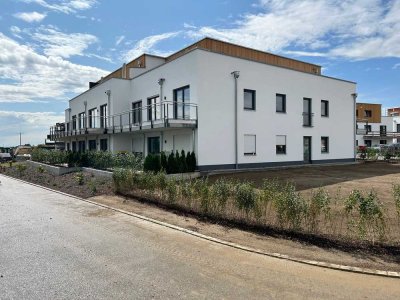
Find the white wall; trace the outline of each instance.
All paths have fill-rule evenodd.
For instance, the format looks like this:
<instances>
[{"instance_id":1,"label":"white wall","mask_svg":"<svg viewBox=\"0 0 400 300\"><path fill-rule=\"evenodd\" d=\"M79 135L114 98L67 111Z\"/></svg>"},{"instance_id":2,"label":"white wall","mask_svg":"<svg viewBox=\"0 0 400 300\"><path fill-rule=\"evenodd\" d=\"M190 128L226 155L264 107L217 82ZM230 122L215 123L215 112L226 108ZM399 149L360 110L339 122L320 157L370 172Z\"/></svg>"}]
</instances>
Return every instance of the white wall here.
<instances>
[{"instance_id":1,"label":"white wall","mask_svg":"<svg viewBox=\"0 0 400 300\"><path fill-rule=\"evenodd\" d=\"M356 85L352 83L295 71L218 54L202 50L196 50L199 62L199 82L197 95L199 102L198 155L199 165L233 164L235 156L234 143L234 81L231 71L240 71L240 76L238 80L238 130L239 164L288 161L303 161L303 136L312 136L312 160L349 159L354 158L354 102L351 94L355 93ZM314 128L307 128L302 126L303 97L312 98L312 107ZM243 134L255 134L257 139L257 154L253 156L244 156L243 151ZM244 111L243 106L243 89L251 89L256 90L256 111ZM276 155L276 135L287 135L287 155ZM286 114L276 113L276 93L286 94ZM326 154L321 153L321 136L328 136L330 141L330 151ZM329 118L321 117L321 99L329 100Z\"/></svg>"}]
</instances>

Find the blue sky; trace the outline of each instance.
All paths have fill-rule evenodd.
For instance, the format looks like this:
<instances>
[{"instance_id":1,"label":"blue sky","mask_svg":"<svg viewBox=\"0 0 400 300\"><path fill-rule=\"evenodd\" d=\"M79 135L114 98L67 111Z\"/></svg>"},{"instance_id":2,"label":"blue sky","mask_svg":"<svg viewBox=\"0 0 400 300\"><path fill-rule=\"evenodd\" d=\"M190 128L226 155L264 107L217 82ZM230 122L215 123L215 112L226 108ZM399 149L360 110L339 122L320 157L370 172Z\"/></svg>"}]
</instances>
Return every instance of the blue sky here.
<instances>
[{"instance_id":1,"label":"blue sky","mask_svg":"<svg viewBox=\"0 0 400 300\"><path fill-rule=\"evenodd\" d=\"M383 107L400 106L400 1L357 0L353 1L325 0L316 1L262 0L165 0L153 1L103 0L1 0L0 7L0 146L18 144L20 130L23 134L23 143L42 144L51 124L62 120L68 99L84 91L90 81L94 81L144 52L160 55L167 55L206 36L228 41L321 65L325 75L356 81L360 102L382 103Z\"/></svg>"}]
</instances>

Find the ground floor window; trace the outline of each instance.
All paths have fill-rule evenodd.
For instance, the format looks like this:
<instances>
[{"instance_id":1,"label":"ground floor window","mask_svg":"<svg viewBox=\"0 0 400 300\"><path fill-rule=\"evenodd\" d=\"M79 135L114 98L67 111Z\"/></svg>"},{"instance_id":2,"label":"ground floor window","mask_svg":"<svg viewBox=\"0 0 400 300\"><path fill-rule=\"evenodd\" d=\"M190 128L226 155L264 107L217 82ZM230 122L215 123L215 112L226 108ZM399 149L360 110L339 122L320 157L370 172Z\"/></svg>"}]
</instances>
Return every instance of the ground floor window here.
<instances>
[{"instance_id":1,"label":"ground floor window","mask_svg":"<svg viewBox=\"0 0 400 300\"><path fill-rule=\"evenodd\" d=\"M370 147L371 147L372 143L371 140L366 140L364 141L365 145L365 146Z\"/></svg>"},{"instance_id":2,"label":"ground floor window","mask_svg":"<svg viewBox=\"0 0 400 300\"><path fill-rule=\"evenodd\" d=\"M244 137L244 155L256 155L256 135L245 134Z\"/></svg>"},{"instance_id":3,"label":"ground floor window","mask_svg":"<svg viewBox=\"0 0 400 300\"><path fill-rule=\"evenodd\" d=\"M86 149L86 145L85 141L79 141L78 144L78 151L80 152L84 152Z\"/></svg>"},{"instance_id":4,"label":"ground floor window","mask_svg":"<svg viewBox=\"0 0 400 300\"><path fill-rule=\"evenodd\" d=\"M160 153L160 137L148 137L148 154L155 154Z\"/></svg>"},{"instance_id":5,"label":"ground floor window","mask_svg":"<svg viewBox=\"0 0 400 300\"><path fill-rule=\"evenodd\" d=\"M89 140L89 150L91 151L95 151L96 149L96 140Z\"/></svg>"},{"instance_id":6,"label":"ground floor window","mask_svg":"<svg viewBox=\"0 0 400 300\"><path fill-rule=\"evenodd\" d=\"M103 151L107 151L108 149L108 140L106 139L100 139L100 150Z\"/></svg>"},{"instance_id":7,"label":"ground floor window","mask_svg":"<svg viewBox=\"0 0 400 300\"><path fill-rule=\"evenodd\" d=\"M387 140L380 140L380 144L384 144L383 145L387 144Z\"/></svg>"},{"instance_id":8,"label":"ground floor window","mask_svg":"<svg viewBox=\"0 0 400 300\"><path fill-rule=\"evenodd\" d=\"M74 153L77 149L76 148L76 143L74 140L72 143L72 150Z\"/></svg>"},{"instance_id":9,"label":"ground floor window","mask_svg":"<svg viewBox=\"0 0 400 300\"><path fill-rule=\"evenodd\" d=\"M277 135L276 138L276 154L286 154L286 135Z\"/></svg>"},{"instance_id":10,"label":"ground floor window","mask_svg":"<svg viewBox=\"0 0 400 300\"><path fill-rule=\"evenodd\" d=\"M321 153L328 153L329 151L329 137L321 137Z\"/></svg>"},{"instance_id":11,"label":"ground floor window","mask_svg":"<svg viewBox=\"0 0 400 300\"><path fill-rule=\"evenodd\" d=\"M67 151L70 151L70 143L67 143L66 148Z\"/></svg>"}]
</instances>

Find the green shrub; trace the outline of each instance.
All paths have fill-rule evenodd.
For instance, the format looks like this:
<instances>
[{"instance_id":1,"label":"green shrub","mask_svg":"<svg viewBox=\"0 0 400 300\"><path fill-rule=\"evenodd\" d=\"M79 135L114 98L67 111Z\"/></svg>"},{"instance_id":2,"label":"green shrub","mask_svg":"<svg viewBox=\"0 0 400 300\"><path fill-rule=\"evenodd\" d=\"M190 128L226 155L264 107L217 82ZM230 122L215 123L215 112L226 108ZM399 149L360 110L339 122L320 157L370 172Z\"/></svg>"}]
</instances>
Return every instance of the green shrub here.
<instances>
[{"instance_id":1,"label":"green shrub","mask_svg":"<svg viewBox=\"0 0 400 300\"><path fill-rule=\"evenodd\" d=\"M97 184L95 180L91 180L88 184L92 197L93 196L97 193Z\"/></svg>"},{"instance_id":2,"label":"green shrub","mask_svg":"<svg viewBox=\"0 0 400 300\"><path fill-rule=\"evenodd\" d=\"M188 168L186 162L186 157L185 152L186 151L182 150L180 155L179 158L179 173L184 173L188 172Z\"/></svg>"},{"instance_id":3,"label":"green shrub","mask_svg":"<svg viewBox=\"0 0 400 300\"><path fill-rule=\"evenodd\" d=\"M243 210L245 211L247 215L249 214L250 210L254 209L255 207L257 195L253 185L247 182L242 182L244 183L238 183L235 187L235 202L238 209Z\"/></svg>"},{"instance_id":4,"label":"green shrub","mask_svg":"<svg viewBox=\"0 0 400 300\"><path fill-rule=\"evenodd\" d=\"M315 191L313 189L309 204L307 208L307 218L308 224L307 224L311 231L315 232L318 227L318 220L322 213L327 221L330 215L330 205L331 199L328 192L324 188L320 188Z\"/></svg>"},{"instance_id":5,"label":"green shrub","mask_svg":"<svg viewBox=\"0 0 400 300\"><path fill-rule=\"evenodd\" d=\"M19 173L20 178L26 170L27 168L27 166L25 164L20 163L16 165L16 168Z\"/></svg>"},{"instance_id":6,"label":"green shrub","mask_svg":"<svg viewBox=\"0 0 400 300\"><path fill-rule=\"evenodd\" d=\"M175 155L173 151L169 154L167 162L167 167L166 171L168 175L169 174L177 173L177 167Z\"/></svg>"},{"instance_id":7,"label":"green shrub","mask_svg":"<svg viewBox=\"0 0 400 300\"><path fill-rule=\"evenodd\" d=\"M149 154L145 159L143 167L145 172L146 171L158 172L161 170L160 157L159 155Z\"/></svg>"},{"instance_id":8,"label":"green shrub","mask_svg":"<svg viewBox=\"0 0 400 300\"><path fill-rule=\"evenodd\" d=\"M38 173L43 174L45 171L44 167L40 165L40 166L37 167L37 169Z\"/></svg>"},{"instance_id":9,"label":"green shrub","mask_svg":"<svg viewBox=\"0 0 400 300\"><path fill-rule=\"evenodd\" d=\"M162 171L166 172L167 170L167 163L168 165L167 157L164 151L162 151L160 155L160 162Z\"/></svg>"},{"instance_id":10,"label":"green shrub","mask_svg":"<svg viewBox=\"0 0 400 300\"><path fill-rule=\"evenodd\" d=\"M84 176L82 172L78 172L74 177L76 181L78 184L79 185L83 185L84 183Z\"/></svg>"},{"instance_id":11,"label":"green shrub","mask_svg":"<svg viewBox=\"0 0 400 300\"><path fill-rule=\"evenodd\" d=\"M349 229L354 226L357 230L358 234L361 239L370 238L374 243L376 235L381 239L384 237L386 228L382 205L379 201L377 195L374 191L370 191L366 196L358 190L353 190L345 201L345 211L350 219L348 226Z\"/></svg>"},{"instance_id":12,"label":"green shrub","mask_svg":"<svg viewBox=\"0 0 400 300\"><path fill-rule=\"evenodd\" d=\"M224 209L226 204L228 200L231 195L231 183L226 180L222 178L217 180L216 181L210 188L211 190L211 196L213 201L216 201L220 209Z\"/></svg>"},{"instance_id":13,"label":"green shrub","mask_svg":"<svg viewBox=\"0 0 400 300\"><path fill-rule=\"evenodd\" d=\"M392 191L394 199L396 210L398 216L400 219L400 184L393 184Z\"/></svg>"},{"instance_id":14,"label":"green shrub","mask_svg":"<svg viewBox=\"0 0 400 300\"><path fill-rule=\"evenodd\" d=\"M175 179L168 179L166 183L166 185L167 201L170 203L174 203L177 199L178 194L177 183Z\"/></svg>"}]
</instances>

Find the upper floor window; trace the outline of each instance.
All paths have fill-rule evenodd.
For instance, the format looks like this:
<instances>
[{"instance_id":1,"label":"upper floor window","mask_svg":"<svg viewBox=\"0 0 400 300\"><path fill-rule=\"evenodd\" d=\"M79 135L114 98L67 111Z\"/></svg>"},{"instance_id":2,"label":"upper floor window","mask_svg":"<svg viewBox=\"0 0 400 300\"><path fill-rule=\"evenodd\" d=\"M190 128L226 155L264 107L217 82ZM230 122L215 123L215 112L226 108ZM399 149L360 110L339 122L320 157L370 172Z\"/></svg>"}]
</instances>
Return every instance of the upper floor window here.
<instances>
[{"instance_id":1,"label":"upper floor window","mask_svg":"<svg viewBox=\"0 0 400 300\"><path fill-rule=\"evenodd\" d=\"M372 129L371 125L364 125L364 127L367 133L372 131Z\"/></svg>"},{"instance_id":2,"label":"upper floor window","mask_svg":"<svg viewBox=\"0 0 400 300\"><path fill-rule=\"evenodd\" d=\"M132 104L132 123L134 124L138 124L142 123L142 101L138 101L133 103Z\"/></svg>"},{"instance_id":3,"label":"upper floor window","mask_svg":"<svg viewBox=\"0 0 400 300\"><path fill-rule=\"evenodd\" d=\"M321 100L321 116L326 117L330 116L329 115L329 101L325 100Z\"/></svg>"},{"instance_id":4,"label":"upper floor window","mask_svg":"<svg viewBox=\"0 0 400 300\"><path fill-rule=\"evenodd\" d=\"M101 128L105 128L107 123L107 121L106 123L108 113L107 112L107 104L105 104L100 106L100 126Z\"/></svg>"},{"instance_id":5,"label":"upper floor window","mask_svg":"<svg viewBox=\"0 0 400 300\"><path fill-rule=\"evenodd\" d=\"M96 108L94 108L88 111L89 123L89 128L96 128L97 125L98 127L97 120L97 113Z\"/></svg>"},{"instance_id":6,"label":"upper floor window","mask_svg":"<svg viewBox=\"0 0 400 300\"><path fill-rule=\"evenodd\" d=\"M282 94L276 94L276 112L286 112L286 95Z\"/></svg>"},{"instance_id":7,"label":"upper floor window","mask_svg":"<svg viewBox=\"0 0 400 300\"><path fill-rule=\"evenodd\" d=\"M76 115L73 115L72 118L72 129L75 130L76 130Z\"/></svg>"},{"instance_id":8,"label":"upper floor window","mask_svg":"<svg viewBox=\"0 0 400 300\"><path fill-rule=\"evenodd\" d=\"M256 106L256 91L254 90L244 89L244 109L249 110L255 110Z\"/></svg>"},{"instance_id":9,"label":"upper floor window","mask_svg":"<svg viewBox=\"0 0 400 300\"><path fill-rule=\"evenodd\" d=\"M277 135L276 138L276 154L286 154L286 135Z\"/></svg>"},{"instance_id":10,"label":"upper floor window","mask_svg":"<svg viewBox=\"0 0 400 300\"><path fill-rule=\"evenodd\" d=\"M161 115L160 99L158 95L157 96L150 98L148 98L148 121L156 120L160 119Z\"/></svg>"},{"instance_id":11,"label":"upper floor window","mask_svg":"<svg viewBox=\"0 0 400 300\"><path fill-rule=\"evenodd\" d=\"M370 110L364 110L364 117L372 117L372 111Z\"/></svg>"},{"instance_id":12,"label":"upper floor window","mask_svg":"<svg viewBox=\"0 0 400 300\"><path fill-rule=\"evenodd\" d=\"M185 86L174 90L173 94L174 98L174 118L177 119L190 119L190 86Z\"/></svg>"},{"instance_id":13,"label":"upper floor window","mask_svg":"<svg viewBox=\"0 0 400 300\"><path fill-rule=\"evenodd\" d=\"M78 121L78 127L79 129L86 128L86 114L87 113L83 112L78 115L79 116Z\"/></svg>"}]
</instances>

